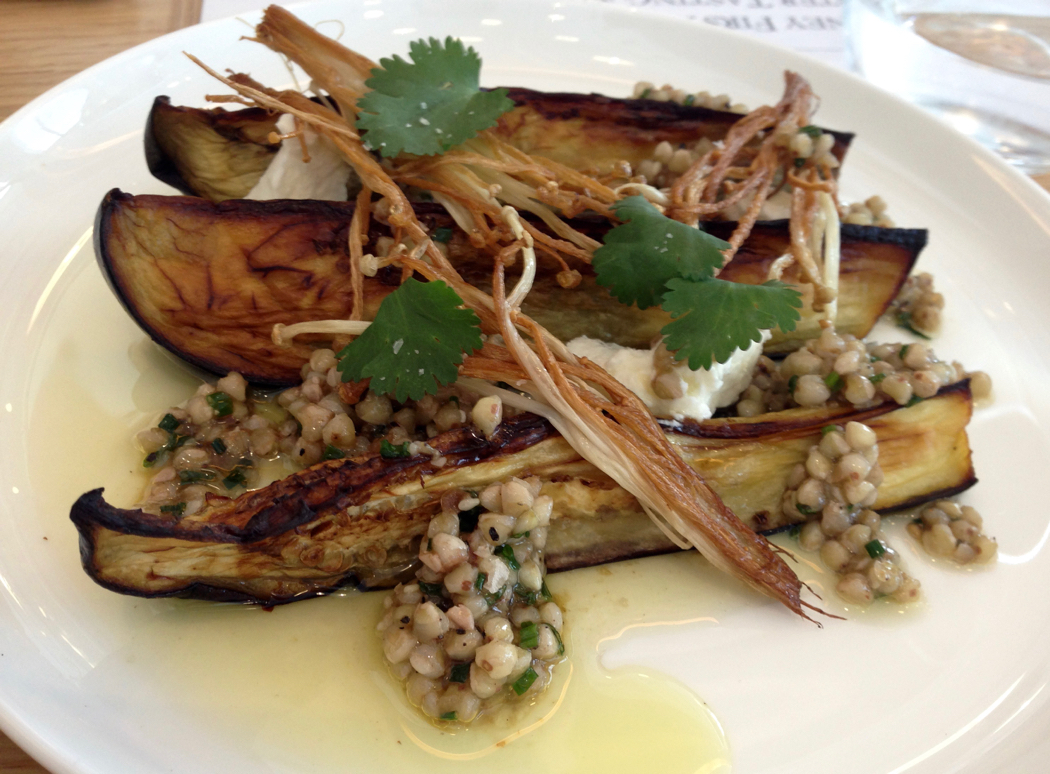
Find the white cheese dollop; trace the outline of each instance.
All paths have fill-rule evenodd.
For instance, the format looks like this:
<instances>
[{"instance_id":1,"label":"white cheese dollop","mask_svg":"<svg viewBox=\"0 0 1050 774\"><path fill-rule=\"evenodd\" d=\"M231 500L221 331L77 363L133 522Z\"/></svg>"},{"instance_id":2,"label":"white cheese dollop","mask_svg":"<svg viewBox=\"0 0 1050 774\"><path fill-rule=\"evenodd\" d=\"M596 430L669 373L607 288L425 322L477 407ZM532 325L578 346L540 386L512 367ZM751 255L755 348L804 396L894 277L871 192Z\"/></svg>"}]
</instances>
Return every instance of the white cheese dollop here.
<instances>
[{"instance_id":1,"label":"white cheese dollop","mask_svg":"<svg viewBox=\"0 0 1050 774\"><path fill-rule=\"evenodd\" d=\"M330 201L347 201L347 183L351 174L351 168L328 139L304 128L307 149L311 160L307 163L303 161L299 138L291 138L282 142L270 165L245 198L258 200L275 199L314 199ZM289 114L283 114L277 122L277 132L286 134L294 130L294 118Z\"/></svg>"},{"instance_id":2,"label":"white cheese dollop","mask_svg":"<svg viewBox=\"0 0 1050 774\"><path fill-rule=\"evenodd\" d=\"M685 362L677 363L672 371L681 386L682 397L674 399L659 398L651 387L655 374L654 354L657 346L647 350L629 348L582 336L568 342L567 346L573 354L587 358L601 367L639 397L655 416L679 420L686 418L701 420L710 418L716 409L731 405L749 385L752 373L762 352L762 342L755 342L745 350L737 349L726 363L714 363L711 369L691 370ZM764 332L763 342L769 338L769 332Z\"/></svg>"}]
</instances>

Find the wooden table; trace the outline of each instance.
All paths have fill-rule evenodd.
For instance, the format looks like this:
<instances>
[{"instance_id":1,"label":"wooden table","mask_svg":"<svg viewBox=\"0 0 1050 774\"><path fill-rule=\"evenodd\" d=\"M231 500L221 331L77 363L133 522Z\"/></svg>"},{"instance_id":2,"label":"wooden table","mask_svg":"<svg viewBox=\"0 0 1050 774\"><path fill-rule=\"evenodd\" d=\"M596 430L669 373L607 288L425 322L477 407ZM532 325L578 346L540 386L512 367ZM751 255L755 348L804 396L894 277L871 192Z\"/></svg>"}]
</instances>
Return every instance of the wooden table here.
<instances>
[{"instance_id":1,"label":"wooden table","mask_svg":"<svg viewBox=\"0 0 1050 774\"><path fill-rule=\"evenodd\" d=\"M0 27L0 120L52 87L87 67L128 48L171 31L197 23L200 17L201 0L0 0L0 13L3 23ZM0 774L48 774L45 770L0 732ZM1050 174L1035 179L1050 191Z\"/></svg>"}]
</instances>

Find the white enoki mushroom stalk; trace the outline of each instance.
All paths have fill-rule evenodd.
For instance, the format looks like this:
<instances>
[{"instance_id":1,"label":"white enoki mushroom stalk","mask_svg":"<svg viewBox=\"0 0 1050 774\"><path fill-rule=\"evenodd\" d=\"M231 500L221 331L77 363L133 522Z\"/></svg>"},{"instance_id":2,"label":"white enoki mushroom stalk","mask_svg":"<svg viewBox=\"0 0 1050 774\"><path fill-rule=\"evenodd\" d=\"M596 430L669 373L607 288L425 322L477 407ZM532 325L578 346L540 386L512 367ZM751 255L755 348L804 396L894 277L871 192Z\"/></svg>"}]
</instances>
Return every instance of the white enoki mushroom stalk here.
<instances>
[{"instance_id":1,"label":"white enoki mushroom stalk","mask_svg":"<svg viewBox=\"0 0 1050 774\"><path fill-rule=\"evenodd\" d=\"M276 323L270 336L274 344L283 348L291 346L293 339L297 336L307 334L325 334L335 336L359 336L370 326L370 322L342 320L324 320L320 321L308 321L287 325Z\"/></svg>"}]
</instances>

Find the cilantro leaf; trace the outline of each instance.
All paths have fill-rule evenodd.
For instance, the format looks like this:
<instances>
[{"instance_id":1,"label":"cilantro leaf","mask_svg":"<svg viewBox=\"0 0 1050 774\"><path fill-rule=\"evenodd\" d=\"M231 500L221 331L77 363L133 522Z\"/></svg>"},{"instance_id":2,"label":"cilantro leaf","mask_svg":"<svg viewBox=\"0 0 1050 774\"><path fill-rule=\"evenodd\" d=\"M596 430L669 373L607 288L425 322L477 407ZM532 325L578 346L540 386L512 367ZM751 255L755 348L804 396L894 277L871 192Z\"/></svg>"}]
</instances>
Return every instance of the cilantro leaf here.
<instances>
[{"instance_id":1,"label":"cilantro leaf","mask_svg":"<svg viewBox=\"0 0 1050 774\"><path fill-rule=\"evenodd\" d=\"M475 136L479 132L494 125L498 117L515 106L504 88L483 92L479 90L480 58L473 48L465 47L461 41L448 36L443 44L435 38L410 43L411 63L398 56L380 60L381 69L375 69L365 85L372 90L359 100L358 131L367 132L366 142L386 157L393 157L403 152L419 155L439 154Z\"/></svg>"},{"instance_id":2,"label":"cilantro leaf","mask_svg":"<svg viewBox=\"0 0 1050 774\"><path fill-rule=\"evenodd\" d=\"M664 296L663 308L676 318L662 329L667 347L674 352L677 360L687 359L690 369L711 368L712 361L725 362L736 348L747 348L753 342L761 341L761 330L780 327L785 332L793 330L800 317L798 309L802 307L801 294L783 283L774 281L757 286L712 279L697 282L673 278L668 282L669 292Z\"/></svg>"},{"instance_id":3,"label":"cilantro leaf","mask_svg":"<svg viewBox=\"0 0 1050 774\"><path fill-rule=\"evenodd\" d=\"M392 395L397 401L414 400L436 392L439 385L452 384L456 379L464 351L471 352L481 347L479 320L472 310L461 308L463 301L448 285L441 281L423 282L410 278L384 299L371 326L339 353L339 368L344 381L360 381L371 377L371 387L380 393Z\"/></svg>"},{"instance_id":4,"label":"cilantro leaf","mask_svg":"<svg viewBox=\"0 0 1050 774\"><path fill-rule=\"evenodd\" d=\"M670 219L662 214L642 196L632 196L618 202L611 208L624 223L615 227L606 235L603 246L595 251L593 261L598 283L609 289L614 296L624 304L635 304L642 309L658 305L669 280L678 277L694 280L709 279L723 262L722 250L729 248L728 243L705 232Z\"/></svg>"}]
</instances>

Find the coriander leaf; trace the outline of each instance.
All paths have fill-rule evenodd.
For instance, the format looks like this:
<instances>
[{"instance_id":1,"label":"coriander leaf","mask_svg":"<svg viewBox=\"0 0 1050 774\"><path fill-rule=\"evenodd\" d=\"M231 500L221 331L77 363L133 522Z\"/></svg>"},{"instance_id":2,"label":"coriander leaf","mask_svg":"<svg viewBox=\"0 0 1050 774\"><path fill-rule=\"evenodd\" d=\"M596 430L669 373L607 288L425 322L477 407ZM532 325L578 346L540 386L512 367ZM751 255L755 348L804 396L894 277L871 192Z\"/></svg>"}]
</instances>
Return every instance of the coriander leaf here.
<instances>
[{"instance_id":1,"label":"coriander leaf","mask_svg":"<svg viewBox=\"0 0 1050 774\"><path fill-rule=\"evenodd\" d=\"M697 282L673 278L668 283L669 292L665 295L662 307L676 319L662 328L667 348L674 352L676 360L687 360L690 369L710 368L713 362L725 363L736 349L742 349L762 340L762 330L776 328L786 332L793 330L800 317L798 309L802 306L801 294L783 283L774 281L756 286L713 279Z\"/></svg>"},{"instance_id":2,"label":"coriander leaf","mask_svg":"<svg viewBox=\"0 0 1050 774\"><path fill-rule=\"evenodd\" d=\"M375 69L364 85L371 90L358 101L357 130L366 133L365 142L386 157L393 157L403 152L419 155L439 154L475 136L481 131L494 125L498 117L514 107L505 88L482 92L479 88L480 58L473 48L465 47L461 41L448 37L443 44L435 38L410 43L410 63L398 56L380 60L381 69Z\"/></svg>"},{"instance_id":3,"label":"coriander leaf","mask_svg":"<svg viewBox=\"0 0 1050 774\"><path fill-rule=\"evenodd\" d=\"M463 353L479 349L482 345L478 318L472 310L461 308L462 299L442 281L423 282L410 278L383 301L371 326L339 353L339 369L344 381L360 381L370 377L372 389L378 393L392 395L399 402L435 393L440 385L448 385L456 380Z\"/></svg>"},{"instance_id":4,"label":"coriander leaf","mask_svg":"<svg viewBox=\"0 0 1050 774\"><path fill-rule=\"evenodd\" d=\"M669 280L676 278L699 280L710 278L723 261L722 250L729 248L729 244L701 230L690 227L666 217L641 196L632 196L617 202L612 208L619 218L625 222L609 231L602 246L595 251L593 261L598 283L609 289L614 296L624 304L635 304L642 309L658 305Z\"/></svg>"}]
</instances>

